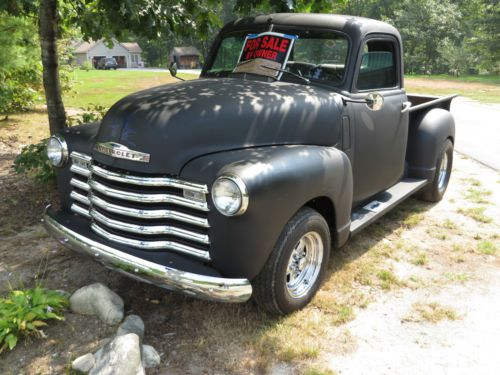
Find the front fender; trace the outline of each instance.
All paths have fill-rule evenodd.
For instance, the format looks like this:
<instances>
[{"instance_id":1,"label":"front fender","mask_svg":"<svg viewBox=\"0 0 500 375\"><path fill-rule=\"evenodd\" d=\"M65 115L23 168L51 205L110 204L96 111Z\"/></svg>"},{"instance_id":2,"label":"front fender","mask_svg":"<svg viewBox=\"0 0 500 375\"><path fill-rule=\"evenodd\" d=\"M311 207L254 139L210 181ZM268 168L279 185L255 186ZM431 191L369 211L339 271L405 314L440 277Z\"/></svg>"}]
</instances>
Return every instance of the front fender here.
<instances>
[{"instance_id":1,"label":"front fender","mask_svg":"<svg viewBox=\"0 0 500 375\"><path fill-rule=\"evenodd\" d=\"M245 182L249 195L248 209L242 216L226 217L219 213L209 197L210 212L208 216L210 224L211 256L215 268L227 277L243 277L253 279L262 269L287 221L305 204L315 198L326 197L333 203L335 217L326 220L334 223L334 242L338 244L347 241L349 228L352 199L352 172L348 157L341 151L332 147L312 146L274 146L260 148L244 149L203 156L188 163L181 172L181 176L184 180L206 182L210 189L216 178L226 173L237 175Z\"/></svg>"}]
</instances>

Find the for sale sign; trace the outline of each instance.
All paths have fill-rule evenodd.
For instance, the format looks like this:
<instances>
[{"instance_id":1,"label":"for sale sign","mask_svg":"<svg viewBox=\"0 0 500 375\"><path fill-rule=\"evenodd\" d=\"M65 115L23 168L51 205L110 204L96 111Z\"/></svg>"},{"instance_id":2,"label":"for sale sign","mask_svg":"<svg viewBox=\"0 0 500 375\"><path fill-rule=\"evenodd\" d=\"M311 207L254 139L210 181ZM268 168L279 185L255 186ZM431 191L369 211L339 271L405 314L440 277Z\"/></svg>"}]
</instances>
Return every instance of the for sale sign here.
<instances>
[{"instance_id":1,"label":"for sale sign","mask_svg":"<svg viewBox=\"0 0 500 375\"><path fill-rule=\"evenodd\" d=\"M267 32L259 34L251 34L246 37L236 68L234 70L235 73L251 73L274 77L281 76L281 73L275 69L283 69L288 59L294 43L296 36L272 32Z\"/></svg>"}]
</instances>

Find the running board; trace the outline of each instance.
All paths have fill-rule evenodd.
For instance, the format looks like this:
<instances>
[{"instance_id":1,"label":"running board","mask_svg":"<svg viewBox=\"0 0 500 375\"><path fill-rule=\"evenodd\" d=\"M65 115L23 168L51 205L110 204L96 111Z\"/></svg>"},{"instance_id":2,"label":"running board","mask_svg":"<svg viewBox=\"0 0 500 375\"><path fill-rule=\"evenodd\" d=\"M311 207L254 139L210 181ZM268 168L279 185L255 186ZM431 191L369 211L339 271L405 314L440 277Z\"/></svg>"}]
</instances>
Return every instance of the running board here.
<instances>
[{"instance_id":1,"label":"running board","mask_svg":"<svg viewBox=\"0 0 500 375\"><path fill-rule=\"evenodd\" d=\"M379 194L370 202L352 213L351 218L350 234L353 236L370 224L385 214L408 197L416 192L426 185L429 181L420 179L404 179L387 190Z\"/></svg>"}]
</instances>

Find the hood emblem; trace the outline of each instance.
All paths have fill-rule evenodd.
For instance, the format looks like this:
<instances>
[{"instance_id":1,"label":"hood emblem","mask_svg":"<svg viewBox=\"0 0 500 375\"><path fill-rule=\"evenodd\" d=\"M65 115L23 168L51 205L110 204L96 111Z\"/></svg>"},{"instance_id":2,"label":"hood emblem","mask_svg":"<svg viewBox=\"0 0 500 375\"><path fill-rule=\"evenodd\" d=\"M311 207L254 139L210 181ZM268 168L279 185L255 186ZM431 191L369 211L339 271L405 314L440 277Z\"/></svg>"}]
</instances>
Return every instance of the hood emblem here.
<instances>
[{"instance_id":1,"label":"hood emblem","mask_svg":"<svg viewBox=\"0 0 500 375\"><path fill-rule=\"evenodd\" d=\"M150 154L132 150L125 146L114 142L106 142L102 143L95 143L94 150L101 153L118 158L130 160L147 163L150 161Z\"/></svg>"}]
</instances>

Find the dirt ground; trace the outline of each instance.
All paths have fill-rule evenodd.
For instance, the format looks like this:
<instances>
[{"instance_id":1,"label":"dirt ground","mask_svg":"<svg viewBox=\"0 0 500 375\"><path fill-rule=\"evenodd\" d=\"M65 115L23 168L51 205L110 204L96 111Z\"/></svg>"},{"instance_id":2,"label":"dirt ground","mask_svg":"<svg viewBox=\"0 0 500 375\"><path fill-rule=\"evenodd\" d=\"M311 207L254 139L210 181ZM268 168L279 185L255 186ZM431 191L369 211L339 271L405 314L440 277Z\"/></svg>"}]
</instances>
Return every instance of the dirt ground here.
<instances>
[{"instance_id":1,"label":"dirt ground","mask_svg":"<svg viewBox=\"0 0 500 375\"><path fill-rule=\"evenodd\" d=\"M47 287L72 292L80 287L96 281L103 282L123 297L127 314L136 313L144 319L146 327L145 343L153 345L161 355L162 365L147 374L390 374L496 374L500 366L498 353L500 329L500 174L456 153L453 175L444 200L435 205L420 202L412 198L371 226L341 249L334 250L326 282L309 307L288 317L278 319L267 316L252 303L227 305L194 300L125 278L102 267L90 260L80 258L48 238L38 220L44 205L54 198L52 187L35 185L30 178L14 175L9 167L20 145L3 141L0 145L0 294L20 285L28 287L40 282ZM65 374L71 360L87 352L97 350L100 340L112 335L117 327L107 327L95 318L68 313L65 321L51 323L45 331L47 338L33 338L20 343L14 350L0 355L0 374Z\"/></svg>"}]
</instances>

